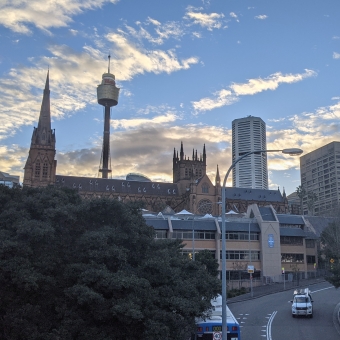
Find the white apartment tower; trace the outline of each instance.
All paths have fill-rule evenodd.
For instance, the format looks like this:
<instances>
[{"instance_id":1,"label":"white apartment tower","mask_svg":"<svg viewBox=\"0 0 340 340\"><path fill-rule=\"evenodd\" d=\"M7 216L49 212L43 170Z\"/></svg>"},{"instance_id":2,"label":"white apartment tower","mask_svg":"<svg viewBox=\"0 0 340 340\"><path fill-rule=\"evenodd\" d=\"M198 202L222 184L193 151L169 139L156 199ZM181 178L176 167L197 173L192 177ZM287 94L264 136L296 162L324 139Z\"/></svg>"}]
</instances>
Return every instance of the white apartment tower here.
<instances>
[{"instance_id":1,"label":"white apartment tower","mask_svg":"<svg viewBox=\"0 0 340 340\"><path fill-rule=\"evenodd\" d=\"M266 126L264 122L261 118L250 116L232 121L232 157L233 161L250 151L266 150ZM239 161L233 170L233 186L235 187L261 189L268 189L267 153L263 153L261 154L252 154Z\"/></svg>"}]
</instances>

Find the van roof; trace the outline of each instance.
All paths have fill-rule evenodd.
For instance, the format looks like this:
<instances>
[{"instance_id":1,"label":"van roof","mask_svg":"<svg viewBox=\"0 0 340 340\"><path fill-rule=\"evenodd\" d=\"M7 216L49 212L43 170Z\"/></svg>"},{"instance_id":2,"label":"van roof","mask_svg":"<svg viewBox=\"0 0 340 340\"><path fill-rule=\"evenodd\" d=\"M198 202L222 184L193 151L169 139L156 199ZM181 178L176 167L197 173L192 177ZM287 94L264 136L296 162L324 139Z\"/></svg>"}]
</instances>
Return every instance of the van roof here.
<instances>
[{"instance_id":1,"label":"van roof","mask_svg":"<svg viewBox=\"0 0 340 340\"><path fill-rule=\"evenodd\" d=\"M298 289L294 290L294 295L311 295L311 293L309 289L307 288L303 289Z\"/></svg>"}]
</instances>

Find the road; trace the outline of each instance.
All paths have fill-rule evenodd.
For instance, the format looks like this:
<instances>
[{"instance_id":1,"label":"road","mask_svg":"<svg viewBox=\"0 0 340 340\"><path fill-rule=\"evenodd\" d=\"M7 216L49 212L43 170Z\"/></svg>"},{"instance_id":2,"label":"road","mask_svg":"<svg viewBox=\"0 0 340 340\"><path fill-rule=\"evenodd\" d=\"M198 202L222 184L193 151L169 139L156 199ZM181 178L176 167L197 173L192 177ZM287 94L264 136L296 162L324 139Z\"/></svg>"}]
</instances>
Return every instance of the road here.
<instances>
[{"instance_id":1,"label":"road","mask_svg":"<svg viewBox=\"0 0 340 340\"><path fill-rule=\"evenodd\" d=\"M302 317L292 318L291 313L291 305L289 302L293 296L293 290L273 294L251 300L229 304L229 307L239 322L241 327L241 340L248 340L260 339L267 340L329 340L340 339L340 335L333 323L333 313L336 306L340 301L340 289L337 290L328 283L324 282L309 287L311 291L314 302L314 315L313 319Z\"/></svg>"}]
</instances>

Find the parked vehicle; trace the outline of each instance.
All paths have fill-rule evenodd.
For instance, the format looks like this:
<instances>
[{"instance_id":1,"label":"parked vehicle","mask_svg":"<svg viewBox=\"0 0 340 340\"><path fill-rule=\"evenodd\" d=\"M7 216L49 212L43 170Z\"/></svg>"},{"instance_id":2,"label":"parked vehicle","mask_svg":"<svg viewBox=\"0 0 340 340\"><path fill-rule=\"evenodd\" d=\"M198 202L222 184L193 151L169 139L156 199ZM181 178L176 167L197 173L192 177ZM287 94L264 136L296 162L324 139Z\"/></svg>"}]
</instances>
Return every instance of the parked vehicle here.
<instances>
[{"instance_id":1,"label":"parked vehicle","mask_svg":"<svg viewBox=\"0 0 340 340\"><path fill-rule=\"evenodd\" d=\"M289 300L292 304L292 317L301 316L299 315L306 316L312 319L313 315L313 302L310 291L307 287L306 289L303 289L295 290L293 300Z\"/></svg>"}]
</instances>

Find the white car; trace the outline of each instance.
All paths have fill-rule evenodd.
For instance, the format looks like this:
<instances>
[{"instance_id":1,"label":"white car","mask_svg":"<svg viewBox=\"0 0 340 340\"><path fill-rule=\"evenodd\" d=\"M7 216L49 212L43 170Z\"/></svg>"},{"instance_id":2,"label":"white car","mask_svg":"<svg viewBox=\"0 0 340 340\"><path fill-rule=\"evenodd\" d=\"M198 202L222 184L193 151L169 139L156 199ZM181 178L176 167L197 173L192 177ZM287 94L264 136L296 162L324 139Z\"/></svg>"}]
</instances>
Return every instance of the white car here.
<instances>
[{"instance_id":1,"label":"white car","mask_svg":"<svg viewBox=\"0 0 340 340\"><path fill-rule=\"evenodd\" d=\"M294 295L293 300L289 301L292 303L292 317L295 317L300 315L307 316L310 318L314 317L313 316L313 301L309 289L307 288L308 289L298 290L294 291Z\"/></svg>"}]
</instances>

